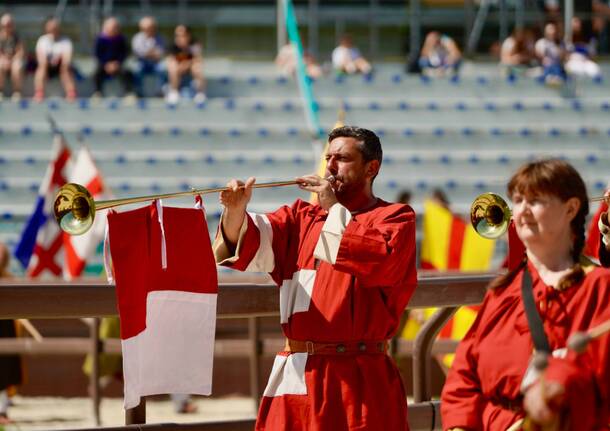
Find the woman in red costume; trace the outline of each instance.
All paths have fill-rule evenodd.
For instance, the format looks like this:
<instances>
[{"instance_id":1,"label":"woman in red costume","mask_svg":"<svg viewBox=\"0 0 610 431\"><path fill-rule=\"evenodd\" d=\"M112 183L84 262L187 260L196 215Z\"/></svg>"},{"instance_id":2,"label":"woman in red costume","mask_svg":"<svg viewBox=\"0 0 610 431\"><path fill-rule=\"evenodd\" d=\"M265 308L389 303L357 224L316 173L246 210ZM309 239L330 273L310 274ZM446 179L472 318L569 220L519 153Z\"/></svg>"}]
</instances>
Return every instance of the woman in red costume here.
<instances>
[{"instance_id":1,"label":"woman in red costume","mask_svg":"<svg viewBox=\"0 0 610 431\"><path fill-rule=\"evenodd\" d=\"M526 248L525 259L517 268L499 277L491 283L476 321L460 345L442 393L441 405L444 430L504 430L537 429L542 426L574 431L609 430L610 337L605 335L591 342L584 353L578 354L566 348L568 337L576 331L586 331L610 318L610 270L595 266L581 255L585 234L585 220L589 209L585 184L576 170L568 163L558 160L544 160L525 164L513 176L508 185L508 195L512 201L512 214L517 233ZM548 352L548 367L537 373L530 364L535 350ZM532 306L529 316L523 303L529 295ZM538 326L540 336L532 336L532 328ZM538 314L538 324L527 323Z\"/></svg>"}]
</instances>

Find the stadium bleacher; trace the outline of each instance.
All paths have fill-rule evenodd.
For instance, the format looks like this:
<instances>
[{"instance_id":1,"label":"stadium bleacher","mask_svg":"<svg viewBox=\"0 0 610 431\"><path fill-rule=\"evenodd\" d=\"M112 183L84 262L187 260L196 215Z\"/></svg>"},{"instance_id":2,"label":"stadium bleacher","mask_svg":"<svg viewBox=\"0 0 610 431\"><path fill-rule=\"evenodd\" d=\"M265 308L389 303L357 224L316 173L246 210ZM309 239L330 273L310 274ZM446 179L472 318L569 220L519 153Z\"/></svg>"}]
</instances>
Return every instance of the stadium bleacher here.
<instances>
[{"instance_id":1,"label":"stadium bleacher","mask_svg":"<svg viewBox=\"0 0 610 431\"><path fill-rule=\"evenodd\" d=\"M25 98L19 102L3 101L0 106L0 239L14 245L25 218L32 210L39 183L49 161L52 135L46 115L52 115L74 151L81 143L89 147L115 197L137 196L224 185L230 177L256 176L261 182L288 179L313 171L318 160L305 121L295 81L279 76L271 64L221 60L215 65L213 58L207 65L209 100L199 106L185 99L174 108L158 98L129 103L120 98L82 99L72 104L53 97L38 105ZM373 78L328 76L315 82L314 90L323 127L328 130L336 120L339 109L345 109L346 122L376 130L384 145L384 165L375 185L378 196L392 201L401 189L410 189L414 192L413 208L421 212L424 197L435 187L445 188L456 211L466 213L474 197L485 190L504 194L505 182L512 171L526 160L546 156L564 157L577 167L587 182L590 195L601 195L608 179L605 167L610 157L610 129L606 121L610 105L610 85L604 80L581 79L572 83L567 90L548 87L528 78L505 79L493 65L466 64L460 79L433 79L403 74L401 64L378 64ZM265 211L308 195L293 187L255 191L251 210ZM215 228L220 208L216 196L205 197L212 232ZM177 199L169 205L189 205L190 199Z\"/></svg>"}]
</instances>

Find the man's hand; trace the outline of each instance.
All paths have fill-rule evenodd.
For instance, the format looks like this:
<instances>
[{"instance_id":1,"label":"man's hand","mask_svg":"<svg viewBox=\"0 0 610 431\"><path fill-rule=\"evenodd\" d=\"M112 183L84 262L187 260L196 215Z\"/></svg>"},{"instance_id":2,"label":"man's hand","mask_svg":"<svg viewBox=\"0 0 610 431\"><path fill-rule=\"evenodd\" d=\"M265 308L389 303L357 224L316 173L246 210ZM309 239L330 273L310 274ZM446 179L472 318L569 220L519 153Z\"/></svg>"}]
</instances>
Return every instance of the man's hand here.
<instances>
[{"instance_id":1,"label":"man's hand","mask_svg":"<svg viewBox=\"0 0 610 431\"><path fill-rule=\"evenodd\" d=\"M119 71L120 67L120 63L117 61L110 61L105 64L104 67L105 72L110 75L113 75Z\"/></svg>"},{"instance_id":2,"label":"man's hand","mask_svg":"<svg viewBox=\"0 0 610 431\"><path fill-rule=\"evenodd\" d=\"M523 402L525 411L533 422L540 425L549 425L558 420L558 406L560 406L565 390L561 384L554 382L543 382L539 381L534 384L526 391Z\"/></svg>"},{"instance_id":3,"label":"man's hand","mask_svg":"<svg viewBox=\"0 0 610 431\"><path fill-rule=\"evenodd\" d=\"M313 174L300 177L296 179L300 188L318 194L318 202L323 209L328 210L338 201L335 195L335 192L332 186L332 182L328 179Z\"/></svg>"},{"instance_id":4,"label":"man's hand","mask_svg":"<svg viewBox=\"0 0 610 431\"><path fill-rule=\"evenodd\" d=\"M222 228L226 240L229 246L235 247L239 238L239 232L244 219L247 205L251 198L252 192L252 186L255 182L255 178L251 177L244 183L235 179L230 180L227 184L227 190L220 192L220 203L226 208L223 215Z\"/></svg>"}]
</instances>

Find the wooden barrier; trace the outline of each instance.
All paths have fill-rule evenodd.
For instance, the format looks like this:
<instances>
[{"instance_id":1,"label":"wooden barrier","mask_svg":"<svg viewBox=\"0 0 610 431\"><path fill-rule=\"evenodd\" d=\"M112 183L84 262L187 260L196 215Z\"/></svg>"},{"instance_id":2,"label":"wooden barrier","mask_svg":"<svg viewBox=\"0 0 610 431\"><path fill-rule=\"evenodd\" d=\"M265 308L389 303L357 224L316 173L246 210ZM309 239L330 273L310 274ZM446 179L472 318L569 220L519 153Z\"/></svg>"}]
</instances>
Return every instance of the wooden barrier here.
<instances>
[{"instance_id":1,"label":"wooden barrier","mask_svg":"<svg viewBox=\"0 0 610 431\"><path fill-rule=\"evenodd\" d=\"M449 275L433 274L419 279L417 288L407 308L441 307L438 313L422 329L413 344L400 340L397 344L399 354L403 349L413 353L415 400L420 403L430 399L430 354L451 352L455 347L455 342L437 343L438 348L433 349L434 341L438 332L459 306L479 304L483 298L486 287L495 274ZM35 318L73 318L113 316L117 315L115 291L114 287L99 282L57 283L38 283L11 280L0 282L0 319ZM257 400L261 389L258 377L260 355L281 350L281 340L261 341L257 317L279 316L279 298L277 286L269 284L220 284L217 311L218 318L249 318L249 344L247 348L250 359L251 381L251 395ZM0 354L15 353L39 354L43 353L77 353L90 352L97 359L97 353L118 351L118 340L99 341L95 324L91 330L91 339L86 345L75 339L57 339L35 342L28 340L8 340L0 342ZM126 424L145 424L145 404L144 399L138 408L126 411ZM433 411L428 404L425 408L410 409L410 422L421 420L428 425L413 429L429 429L435 416L424 417L422 411ZM234 340L219 340L214 348L219 356L237 354ZM92 380L95 420L99 425L99 388L97 380L97 367L94 359L94 370Z\"/></svg>"}]
</instances>

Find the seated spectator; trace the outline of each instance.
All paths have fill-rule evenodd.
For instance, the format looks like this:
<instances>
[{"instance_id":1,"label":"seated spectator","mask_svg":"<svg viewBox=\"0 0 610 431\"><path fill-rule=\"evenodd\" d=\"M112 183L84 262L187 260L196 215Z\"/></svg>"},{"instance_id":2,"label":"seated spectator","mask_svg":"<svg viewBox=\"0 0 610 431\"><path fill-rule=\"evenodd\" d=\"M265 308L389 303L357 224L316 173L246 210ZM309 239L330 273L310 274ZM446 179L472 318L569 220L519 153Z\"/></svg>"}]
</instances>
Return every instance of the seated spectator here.
<instances>
[{"instance_id":1,"label":"seated spectator","mask_svg":"<svg viewBox=\"0 0 610 431\"><path fill-rule=\"evenodd\" d=\"M548 85L561 84L565 79L565 72L562 65L565 55L565 51L562 43L557 25L553 22L548 22L544 28L544 36L536 42L535 47L536 56L543 68L543 73L541 77Z\"/></svg>"},{"instance_id":2,"label":"seated spectator","mask_svg":"<svg viewBox=\"0 0 610 431\"><path fill-rule=\"evenodd\" d=\"M125 91L131 92L131 75L129 71L124 68L124 62L128 54L128 46L125 37L121 34L119 22L116 18L110 17L105 20L101 32L98 36L95 43L95 53L98 63L95 75L95 89L97 95L101 95L104 81L109 78L118 77L122 81Z\"/></svg>"},{"instance_id":3,"label":"seated spectator","mask_svg":"<svg viewBox=\"0 0 610 431\"><path fill-rule=\"evenodd\" d=\"M13 99L18 99L21 97L24 69L24 47L22 42L15 30L14 22L12 16L7 13L0 16L0 98L3 96L4 86L6 76L10 75Z\"/></svg>"},{"instance_id":4,"label":"seated spectator","mask_svg":"<svg viewBox=\"0 0 610 431\"><path fill-rule=\"evenodd\" d=\"M533 34L531 30L525 28L514 30L511 36L504 40L501 47L500 58L501 65L507 67L511 72L515 69L525 69L536 65L535 42Z\"/></svg>"},{"instance_id":5,"label":"seated spectator","mask_svg":"<svg viewBox=\"0 0 610 431\"><path fill-rule=\"evenodd\" d=\"M165 72L162 60L165 52L163 39L157 33L157 27L155 19L147 15L141 19L139 23L139 32L132 38L132 51L137 60L136 70L134 74L134 82L136 90L138 96L142 97L144 95L143 86L143 80L146 75L155 75L158 81L165 82Z\"/></svg>"},{"instance_id":6,"label":"seated spectator","mask_svg":"<svg viewBox=\"0 0 610 431\"><path fill-rule=\"evenodd\" d=\"M190 74L194 82L196 94L193 100L197 103L202 103L206 100L205 89L205 79L203 73L203 68L202 47L192 36L191 31L184 25L179 25L175 28L174 37L174 41L167 62L167 66L170 84L170 88L167 95L167 102L171 104L176 104L179 100L180 95L179 91L182 78Z\"/></svg>"},{"instance_id":7,"label":"seated spectator","mask_svg":"<svg viewBox=\"0 0 610 431\"><path fill-rule=\"evenodd\" d=\"M412 197L412 193L411 191L407 189L402 189L397 196L396 201L398 203L402 203L407 205L411 205L410 204Z\"/></svg>"},{"instance_id":8,"label":"seated spectator","mask_svg":"<svg viewBox=\"0 0 610 431\"><path fill-rule=\"evenodd\" d=\"M276 56L275 63L284 76L295 76L297 64L296 49L293 43L288 43L282 47ZM305 50L303 54L303 59L307 76L312 79L316 79L322 76L323 72L321 67L317 63L312 55Z\"/></svg>"},{"instance_id":9,"label":"seated spectator","mask_svg":"<svg viewBox=\"0 0 610 431\"><path fill-rule=\"evenodd\" d=\"M372 70L370 63L363 57L359 49L353 45L353 42L351 36L346 34L341 37L339 45L332 51L332 63L335 70L340 73L353 74L358 73L369 74Z\"/></svg>"},{"instance_id":10,"label":"seated spectator","mask_svg":"<svg viewBox=\"0 0 610 431\"><path fill-rule=\"evenodd\" d=\"M34 79L34 100L41 102L44 98L46 81L59 76L67 98L68 100L73 101L76 97L76 91L72 68L73 45L70 39L60 34L60 22L55 18L50 18L45 21L44 28L44 33L38 40L36 46L36 53L37 67Z\"/></svg>"},{"instance_id":11,"label":"seated spectator","mask_svg":"<svg viewBox=\"0 0 610 431\"><path fill-rule=\"evenodd\" d=\"M454 40L449 36L442 34L437 31L433 31L427 34L420 53L419 61L420 67L423 73L438 76L443 76L448 73L457 74L458 70L461 65L462 54Z\"/></svg>"},{"instance_id":12,"label":"seated spectator","mask_svg":"<svg viewBox=\"0 0 610 431\"><path fill-rule=\"evenodd\" d=\"M600 67L593 59L597 52L596 41L589 32L585 31L581 18L576 17L572 17L572 43L568 48L568 52L567 59L565 63L565 69L569 74L579 76L585 76L593 78L599 77L601 73Z\"/></svg>"}]
</instances>

